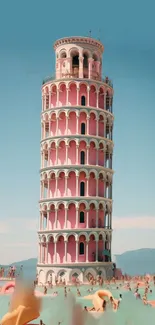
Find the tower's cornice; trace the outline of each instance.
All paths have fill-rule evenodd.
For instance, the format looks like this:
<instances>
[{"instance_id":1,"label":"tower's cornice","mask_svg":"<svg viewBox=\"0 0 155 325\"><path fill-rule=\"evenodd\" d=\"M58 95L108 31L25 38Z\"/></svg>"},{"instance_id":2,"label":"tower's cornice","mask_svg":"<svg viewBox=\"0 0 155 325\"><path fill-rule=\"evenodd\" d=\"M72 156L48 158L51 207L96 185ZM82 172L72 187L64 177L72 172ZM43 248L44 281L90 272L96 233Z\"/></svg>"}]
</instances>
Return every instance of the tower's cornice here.
<instances>
[{"instance_id":1,"label":"tower's cornice","mask_svg":"<svg viewBox=\"0 0 155 325\"><path fill-rule=\"evenodd\" d=\"M103 54L104 48L104 47L102 43L100 41L90 37L74 36L76 37L67 37L59 39L54 43L54 50L58 49L56 48L62 45L69 44L79 44L77 43L82 44L86 44L94 46L100 49L100 50Z\"/></svg>"}]
</instances>

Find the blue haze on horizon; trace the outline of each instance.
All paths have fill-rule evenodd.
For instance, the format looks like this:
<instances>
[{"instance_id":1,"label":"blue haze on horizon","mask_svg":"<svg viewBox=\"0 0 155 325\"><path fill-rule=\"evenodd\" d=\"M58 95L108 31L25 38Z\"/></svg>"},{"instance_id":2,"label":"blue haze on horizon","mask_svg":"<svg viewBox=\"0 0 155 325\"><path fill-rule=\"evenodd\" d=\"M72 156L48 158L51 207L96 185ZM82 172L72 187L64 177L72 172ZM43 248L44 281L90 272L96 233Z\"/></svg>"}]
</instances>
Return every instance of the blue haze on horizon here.
<instances>
[{"instance_id":1,"label":"blue haze on horizon","mask_svg":"<svg viewBox=\"0 0 155 325\"><path fill-rule=\"evenodd\" d=\"M126 250L143 247L155 247L154 235L155 231L155 210L154 206L155 198L155 152L154 148L155 132L155 33L155 22L154 18L155 6L154 1L126 1L120 0L108 2L98 0L92 7L89 1L78 0L77 4L70 0L62 2L62 11L60 11L60 2L33 0L22 1L17 0L11 1L6 0L0 4L0 99L1 119L0 136L1 140L0 169L0 262L5 263L30 257L35 257L37 253L37 236L36 232L39 218L39 209L38 204L40 188L39 174L40 162L40 125L41 103L41 86L43 78L54 74L55 60L53 44L56 39L68 36L88 36L91 28L93 38L100 38L105 48L103 59L103 74L113 79L114 87L114 108L115 122L113 139L115 144L113 167L115 171L113 193L114 205L113 212L116 228L113 234L113 253L120 253Z\"/></svg>"}]
</instances>

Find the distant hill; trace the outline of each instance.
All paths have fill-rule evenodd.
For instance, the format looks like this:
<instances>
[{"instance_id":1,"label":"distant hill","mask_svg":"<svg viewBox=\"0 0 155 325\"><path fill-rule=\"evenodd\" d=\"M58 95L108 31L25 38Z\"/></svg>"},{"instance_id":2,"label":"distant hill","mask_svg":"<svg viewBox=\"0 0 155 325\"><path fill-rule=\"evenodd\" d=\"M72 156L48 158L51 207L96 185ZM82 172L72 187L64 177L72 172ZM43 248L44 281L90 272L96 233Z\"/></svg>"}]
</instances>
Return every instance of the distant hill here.
<instances>
[{"instance_id":1,"label":"distant hill","mask_svg":"<svg viewBox=\"0 0 155 325\"><path fill-rule=\"evenodd\" d=\"M152 249L145 248L141 249L132 251L128 251L122 254L114 256L117 268L121 268L123 272L132 275L138 275L136 274L142 275L146 273L155 274L155 249ZM27 274L31 274L31 276L35 277L36 271L37 259L35 258L31 258L31 259L19 261L20 262L15 262L9 265L14 265L18 268L22 265L23 265L24 273Z\"/></svg>"},{"instance_id":2,"label":"distant hill","mask_svg":"<svg viewBox=\"0 0 155 325\"><path fill-rule=\"evenodd\" d=\"M132 251L128 251L120 255L115 255L116 259L116 263L117 267L122 269L123 273L126 273L131 275L135 275L137 274L142 275L146 273L155 274L155 249L144 248L142 249Z\"/></svg>"}]
</instances>

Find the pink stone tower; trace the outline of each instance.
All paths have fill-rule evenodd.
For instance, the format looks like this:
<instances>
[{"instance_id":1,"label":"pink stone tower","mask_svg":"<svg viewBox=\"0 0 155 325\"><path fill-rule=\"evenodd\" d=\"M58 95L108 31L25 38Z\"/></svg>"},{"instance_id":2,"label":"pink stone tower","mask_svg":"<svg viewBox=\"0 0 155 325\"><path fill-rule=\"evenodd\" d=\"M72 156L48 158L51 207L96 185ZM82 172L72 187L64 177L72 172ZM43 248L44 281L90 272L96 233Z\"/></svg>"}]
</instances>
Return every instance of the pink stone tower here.
<instances>
[{"instance_id":1,"label":"pink stone tower","mask_svg":"<svg viewBox=\"0 0 155 325\"><path fill-rule=\"evenodd\" d=\"M113 144L112 138L114 117L112 112L113 94L113 86L108 77L102 79L102 56L104 48L101 42L89 37L68 37L55 41L54 48L56 56L55 76L43 81L42 92L41 137L41 165L40 178L41 182L40 205L39 252L37 270L39 283L46 283L50 281L65 279L66 283L71 283L76 277L82 283L88 282L90 278L100 275L105 278L111 278L113 274L113 264L111 260L112 220L112 187L113 173L112 166Z\"/></svg>"}]
</instances>

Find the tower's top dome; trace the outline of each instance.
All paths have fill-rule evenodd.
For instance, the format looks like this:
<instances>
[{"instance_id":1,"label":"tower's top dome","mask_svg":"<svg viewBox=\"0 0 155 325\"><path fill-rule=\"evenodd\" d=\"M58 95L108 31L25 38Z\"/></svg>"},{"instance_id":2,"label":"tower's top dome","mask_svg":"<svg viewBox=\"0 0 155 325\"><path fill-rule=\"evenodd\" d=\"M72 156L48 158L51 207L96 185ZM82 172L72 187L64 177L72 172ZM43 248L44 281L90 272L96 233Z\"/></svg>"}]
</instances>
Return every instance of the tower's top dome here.
<instances>
[{"instance_id":1,"label":"tower's top dome","mask_svg":"<svg viewBox=\"0 0 155 325\"><path fill-rule=\"evenodd\" d=\"M56 51L57 47L67 44L86 44L96 47L102 52L103 52L104 48L103 44L100 41L90 37L86 37L77 36L73 37L65 37L57 40L54 44L54 48Z\"/></svg>"}]
</instances>

